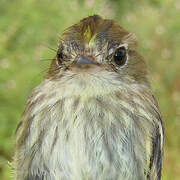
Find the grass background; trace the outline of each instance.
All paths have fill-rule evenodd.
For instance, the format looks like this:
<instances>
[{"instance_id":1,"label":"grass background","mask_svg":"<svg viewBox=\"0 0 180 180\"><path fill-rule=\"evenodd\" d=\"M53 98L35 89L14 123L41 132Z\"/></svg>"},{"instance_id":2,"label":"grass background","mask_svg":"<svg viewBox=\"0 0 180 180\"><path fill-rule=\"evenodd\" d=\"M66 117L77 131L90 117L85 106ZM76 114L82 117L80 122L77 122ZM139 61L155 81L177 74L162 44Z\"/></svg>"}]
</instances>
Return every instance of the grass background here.
<instances>
[{"instance_id":1,"label":"grass background","mask_svg":"<svg viewBox=\"0 0 180 180\"><path fill-rule=\"evenodd\" d=\"M8 164L12 159L13 151L13 138L16 126L19 121L25 105L26 99L31 90L41 81L47 70L50 61L44 60L55 57L55 52L46 47L57 48L58 38L65 28L80 20L82 18L96 13L108 18L113 18L126 29L136 34L139 42L139 50L146 60L150 70L152 86L159 103L164 118L165 132L165 145L164 154L163 173L162 180L176 180L180 179L180 78L180 52L179 48L180 42L180 0L121 0L53 0L0 0L0 180L10 180L11 174L11 170Z\"/></svg>"}]
</instances>

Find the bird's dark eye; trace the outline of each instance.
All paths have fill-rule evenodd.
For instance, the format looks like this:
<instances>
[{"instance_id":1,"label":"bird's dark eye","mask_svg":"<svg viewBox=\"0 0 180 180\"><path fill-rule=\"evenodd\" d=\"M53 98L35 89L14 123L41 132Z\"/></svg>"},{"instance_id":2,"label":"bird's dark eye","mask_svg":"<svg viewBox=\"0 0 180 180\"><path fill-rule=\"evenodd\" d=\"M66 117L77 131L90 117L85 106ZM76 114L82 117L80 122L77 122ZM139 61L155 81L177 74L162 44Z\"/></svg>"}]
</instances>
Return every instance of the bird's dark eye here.
<instances>
[{"instance_id":1,"label":"bird's dark eye","mask_svg":"<svg viewBox=\"0 0 180 180\"><path fill-rule=\"evenodd\" d=\"M122 66L125 64L127 58L126 51L125 47L121 47L117 49L114 54L114 60L117 65Z\"/></svg>"},{"instance_id":2,"label":"bird's dark eye","mask_svg":"<svg viewBox=\"0 0 180 180\"><path fill-rule=\"evenodd\" d=\"M63 59L63 55L62 51L58 51L57 54L57 60L59 64L61 64Z\"/></svg>"}]
</instances>

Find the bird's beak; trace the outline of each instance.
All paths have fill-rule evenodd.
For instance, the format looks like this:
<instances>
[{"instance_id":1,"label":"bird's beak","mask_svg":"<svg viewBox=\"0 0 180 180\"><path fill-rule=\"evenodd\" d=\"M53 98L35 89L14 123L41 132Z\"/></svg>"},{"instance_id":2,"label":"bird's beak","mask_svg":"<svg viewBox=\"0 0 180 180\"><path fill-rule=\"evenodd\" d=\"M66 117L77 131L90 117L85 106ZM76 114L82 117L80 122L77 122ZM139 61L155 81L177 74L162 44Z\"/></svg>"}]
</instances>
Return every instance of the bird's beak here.
<instances>
[{"instance_id":1,"label":"bird's beak","mask_svg":"<svg viewBox=\"0 0 180 180\"><path fill-rule=\"evenodd\" d=\"M97 64L99 63L97 63L93 60L89 58L85 57L78 56L76 60L76 65L79 67L84 65L88 65L95 64L93 65Z\"/></svg>"}]
</instances>

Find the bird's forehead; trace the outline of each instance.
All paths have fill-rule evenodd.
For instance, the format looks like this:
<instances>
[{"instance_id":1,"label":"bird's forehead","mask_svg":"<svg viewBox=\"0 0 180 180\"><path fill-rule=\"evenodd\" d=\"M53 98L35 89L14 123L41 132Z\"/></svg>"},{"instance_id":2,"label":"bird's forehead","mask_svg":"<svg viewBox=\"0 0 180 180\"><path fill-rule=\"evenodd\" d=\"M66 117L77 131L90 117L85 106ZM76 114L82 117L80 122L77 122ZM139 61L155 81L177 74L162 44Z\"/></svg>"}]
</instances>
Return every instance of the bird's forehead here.
<instances>
[{"instance_id":1,"label":"bird's forehead","mask_svg":"<svg viewBox=\"0 0 180 180\"><path fill-rule=\"evenodd\" d=\"M125 41L130 33L128 32L119 25L114 22L115 21L104 19L97 15L94 15L81 20L80 22L66 29L62 36L63 41L66 47L67 47L71 50L76 51L78 50L79 52L83 51L89 51L104 52L121 43L126 43Z\"/></svg>"}]
</instances>

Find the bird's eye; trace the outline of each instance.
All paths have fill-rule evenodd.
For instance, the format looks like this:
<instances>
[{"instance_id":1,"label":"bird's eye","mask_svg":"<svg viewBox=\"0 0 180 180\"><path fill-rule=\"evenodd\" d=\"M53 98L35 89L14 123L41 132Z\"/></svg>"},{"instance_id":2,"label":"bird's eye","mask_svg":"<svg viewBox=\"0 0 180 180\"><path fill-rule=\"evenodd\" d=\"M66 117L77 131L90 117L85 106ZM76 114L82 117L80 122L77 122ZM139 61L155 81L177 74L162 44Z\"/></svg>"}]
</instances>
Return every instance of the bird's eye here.
<instances>
[{"instance_id":1,"label":"bird's eye","mask_svg":"<svg viewBox=\"0 0 180 180\"><path fill-rule=\"evenodd\" d=\"M57 54L57 60L59 64L61 64L63 59L63 55L62 51L58 51Z\"/></svg>"},{"instance_id":2,"label":"bird's eye","mask_svg":"<svg viewBox=\"0 0 180 180\"><path fill-rule=\"evenodd\" d=\"M125 64L127 58L126 51L125 47L121 47L117 49L114 54L114 60L117 65L122 66Z\"/></svg>"}]
</instances>

